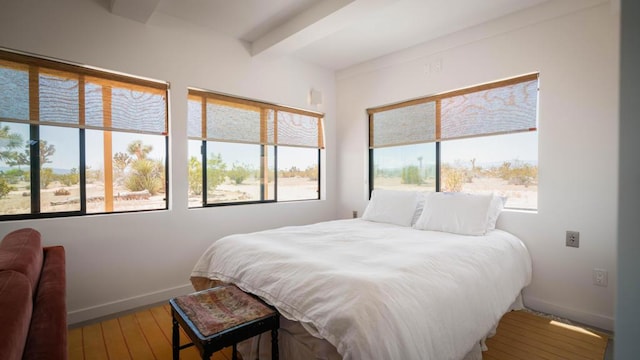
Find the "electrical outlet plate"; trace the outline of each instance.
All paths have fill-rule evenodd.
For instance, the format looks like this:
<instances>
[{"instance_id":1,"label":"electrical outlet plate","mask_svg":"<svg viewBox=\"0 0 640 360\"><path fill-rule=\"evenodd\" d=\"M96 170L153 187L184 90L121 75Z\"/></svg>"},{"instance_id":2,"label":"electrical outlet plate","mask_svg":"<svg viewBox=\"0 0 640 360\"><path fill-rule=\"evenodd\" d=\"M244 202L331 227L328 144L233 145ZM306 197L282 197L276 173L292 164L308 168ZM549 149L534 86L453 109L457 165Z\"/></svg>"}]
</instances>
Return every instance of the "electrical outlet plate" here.
<instances>
[{"instance_id":1,"label":"electrical outlet plate","mask_svg":"<svg viewBox=\"0 0 640 360\"><path fill-rule=\"evenodd\" d=\"M566 246L578 248L579 246L579 232L575 231L567 231L566 234Z\"/></svg>"},{"instance_id":2,"label":"electrical outlet plate","mask_svg":"<svg viewBox=\"0 0 640 360\"><path fill-rule=\"evenodd\" d=\"M607 270L594 268L596 269L593 269L593 283L594 285L606 287L608 284L608 274Z\"/></svg>"}]
</instances>

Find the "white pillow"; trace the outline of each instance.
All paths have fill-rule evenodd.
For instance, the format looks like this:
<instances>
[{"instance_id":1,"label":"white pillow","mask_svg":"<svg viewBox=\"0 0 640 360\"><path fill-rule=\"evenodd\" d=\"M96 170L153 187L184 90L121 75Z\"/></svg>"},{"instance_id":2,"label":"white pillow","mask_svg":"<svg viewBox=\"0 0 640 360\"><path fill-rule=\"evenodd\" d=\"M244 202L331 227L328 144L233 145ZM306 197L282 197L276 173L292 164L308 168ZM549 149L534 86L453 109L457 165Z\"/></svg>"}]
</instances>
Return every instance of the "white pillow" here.
<instances>
[{"instance_id":1,"label":"white pillow","mask_svg":"<svg viewBox=\"0 0 640 360\"><path fill-rule=\"evenodd\" d=\"M418 199L417 193L413 191L405 191L393 190L375 189L372 193L371 198L363 214L362 219L370 221L394 224L404 226L411 226L411 222L415 211Z\"/></svg>"},{"instance_id":2,"label":"white pillow","mask_svg":"<svg viewBox=\"0 0 640 360\"><path fill-rule=\"evenodd\" d=\"M421 215L427 198L431 193L423 192L418 192L417 195L417 203L415 211L412 220L411 224L413 227Z\"/></svg>"},{"instance_id":3,"label":"white pillow","mask_svg":"<svg viewBox=\"0 0 640 360\"><path fill-rule=\"evenodd\" d=\"M491 230L495 229L497 221L506 201L506 197L502 197L494 194L491 200L488 211L487 230Z\"/></svg>"},{"instance_id":4,"label":"white pillow","mask_svg":"<svg viewBox=\"0 0 640 360\"><path fill-rule=\"evenodd\" d=\"M493 195L483 195L460 193L444 193L441 192L432 194L428 197L423 212L413 228L421 230L427 230L440 231L466 235L484 235L487 229L489 206L492 199Z\"/></svg>"}]
</instances>

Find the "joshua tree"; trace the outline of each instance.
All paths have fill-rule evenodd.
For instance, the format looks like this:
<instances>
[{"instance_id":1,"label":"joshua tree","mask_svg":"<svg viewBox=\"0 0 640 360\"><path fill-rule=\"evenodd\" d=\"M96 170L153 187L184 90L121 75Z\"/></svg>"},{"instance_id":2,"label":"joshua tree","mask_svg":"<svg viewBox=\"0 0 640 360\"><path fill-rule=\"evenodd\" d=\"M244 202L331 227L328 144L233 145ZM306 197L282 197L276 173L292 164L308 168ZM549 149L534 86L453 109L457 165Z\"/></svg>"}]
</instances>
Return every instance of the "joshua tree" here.
<instances>
[{"instance_id":1,"label":"joshua tree","mask_svg":"<svg viewBox=\"0 0 640 360\"><path fill-rule=\"evenodd\" d=\"M137 160L146 159L147 155L154 149L151 145L143 145L142 141L140 140L135 140L129 144L127 148L127 152L131 155L135 156Z\"/></svg>"},{"instance_id":2,"label":"joshua tree","mask_svg":"<svg viewBox=\"0 0 640 360\"><path fill-rule=\"evenodd\" d=\"M56 149L54 144L49 145L46 140L39 140L39 151L40 169L43 169L45 164L52 163L51 158L55 153ZM28 155L30 150L27 143L27 149L24 153Z\"/></svg>"},{"instance_id":3,"label":"joshua tree","mask_svg":"<svg viewBox=\"0 0 640 360\"><path fill-rule=\"evenodd\" d=\"M21 134L11 133L9 126L0 127L0 161L11 161L17 156L18 152L13 149L19 148L23 144L23 140ZM11 164L8 165L12 166Z\"/></svg>"},{"instance_id":4,"label":"joshua tree","mask_svg":"<svg viewBox=\"0 0 640 360\"><path fill-rule=\"evenodd\" d=\"M123 175L126 168L131 162L132 161L131 157L127 154L120 152L118 152L113 156L113 160L116 171L118 175L119 176Z\"/></svg>"}]
</instances>

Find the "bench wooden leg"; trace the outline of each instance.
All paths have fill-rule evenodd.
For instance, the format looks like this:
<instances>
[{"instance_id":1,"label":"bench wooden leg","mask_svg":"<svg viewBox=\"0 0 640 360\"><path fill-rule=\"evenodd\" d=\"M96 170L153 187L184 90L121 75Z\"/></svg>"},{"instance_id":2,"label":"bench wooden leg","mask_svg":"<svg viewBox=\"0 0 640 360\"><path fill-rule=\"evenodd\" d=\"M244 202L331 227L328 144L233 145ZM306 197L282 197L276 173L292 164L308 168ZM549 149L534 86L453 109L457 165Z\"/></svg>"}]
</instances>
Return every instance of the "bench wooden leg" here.
<instances>
[{"instance_id":1,"label":"bench wooden leg","mask_svg":"<svg viewBox=\"0 0 640 360\"><path fill-rule=\"evenodd\" d=\"M173 360L179 360L179 352L180 348L179 339L179 326L178 322L174 317L172 320L173 325L172 328L172 348Z\"/></svg>"},{"instance_id":2,"label":"bench wooden leg","mask_svg":"<svg viewBox=\"0 0 640 360\"><path fill-rule=\"evenodd\" d=\"M232 360L237 360L237 344L233 344L232 347Z\"/></svg>"},{"instance_id":3,"label":"bench wooden leg","mask_svg":"<svg viewBox=\"0 0 640 360\"><path fill-rule=\"evenodd\" d=\"M271 343L272 353L272 360L277 360L279 359L278 340L278 331L277 329L273 329L272 331L271 329L271 337L272 345Z\"/></svg>"}]
</instances>

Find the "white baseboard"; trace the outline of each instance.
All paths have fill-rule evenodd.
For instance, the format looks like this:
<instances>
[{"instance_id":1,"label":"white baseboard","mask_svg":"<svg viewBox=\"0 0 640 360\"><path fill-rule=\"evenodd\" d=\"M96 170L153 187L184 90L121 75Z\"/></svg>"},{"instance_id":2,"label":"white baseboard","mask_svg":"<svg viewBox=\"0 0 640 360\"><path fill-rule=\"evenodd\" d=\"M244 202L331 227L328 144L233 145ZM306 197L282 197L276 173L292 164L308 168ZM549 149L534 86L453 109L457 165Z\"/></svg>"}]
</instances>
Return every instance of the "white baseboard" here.
<instances>
[{"instance_id":1,"label":"white baseboard","mask_svg":"<svg viewBox=\"0 0 640 360\"><path fill-rule=\"evenodd\" d=\"M120 300L68 312L67 320L68 325L72 325L91 321L95 319L105 318L111 315L126 312L138 308L166 301L173 297L189 293L195 291L190 283L179 286ZM554 304L534 297L524 296L523 298L525 307L534 310L563 317L578 322L605 330L609 331L613 331L614 327L614 318L612 317L590 313Z\"/></svg>"},{"instance_id":2,"label":"white baseboard","mask_svg":"<svg viewBox=\"0 0 640 360\"><path fill-rule=\"evenodd\" d=\"M524 303L526 308L558 316L586 325L613 332L614 327L614 318L612 317L582 311L565 307L532 297L524 296Z\"/></svg>"},{"instance_id":3,"label":"white baseboard","mask_svg":"<svg viewBox=\"0 0 640 360\"><path fill-rule=\"evenodd\" d=\"M173 297L189 293L195 291L190 283L183 285L158 291L124 299L76 310L67 312L67 321L68 325L72 325L87 322L96 319L104 318L114 314L125 312L130 310L166 301Z\"/></svg>"}]
</instances>

